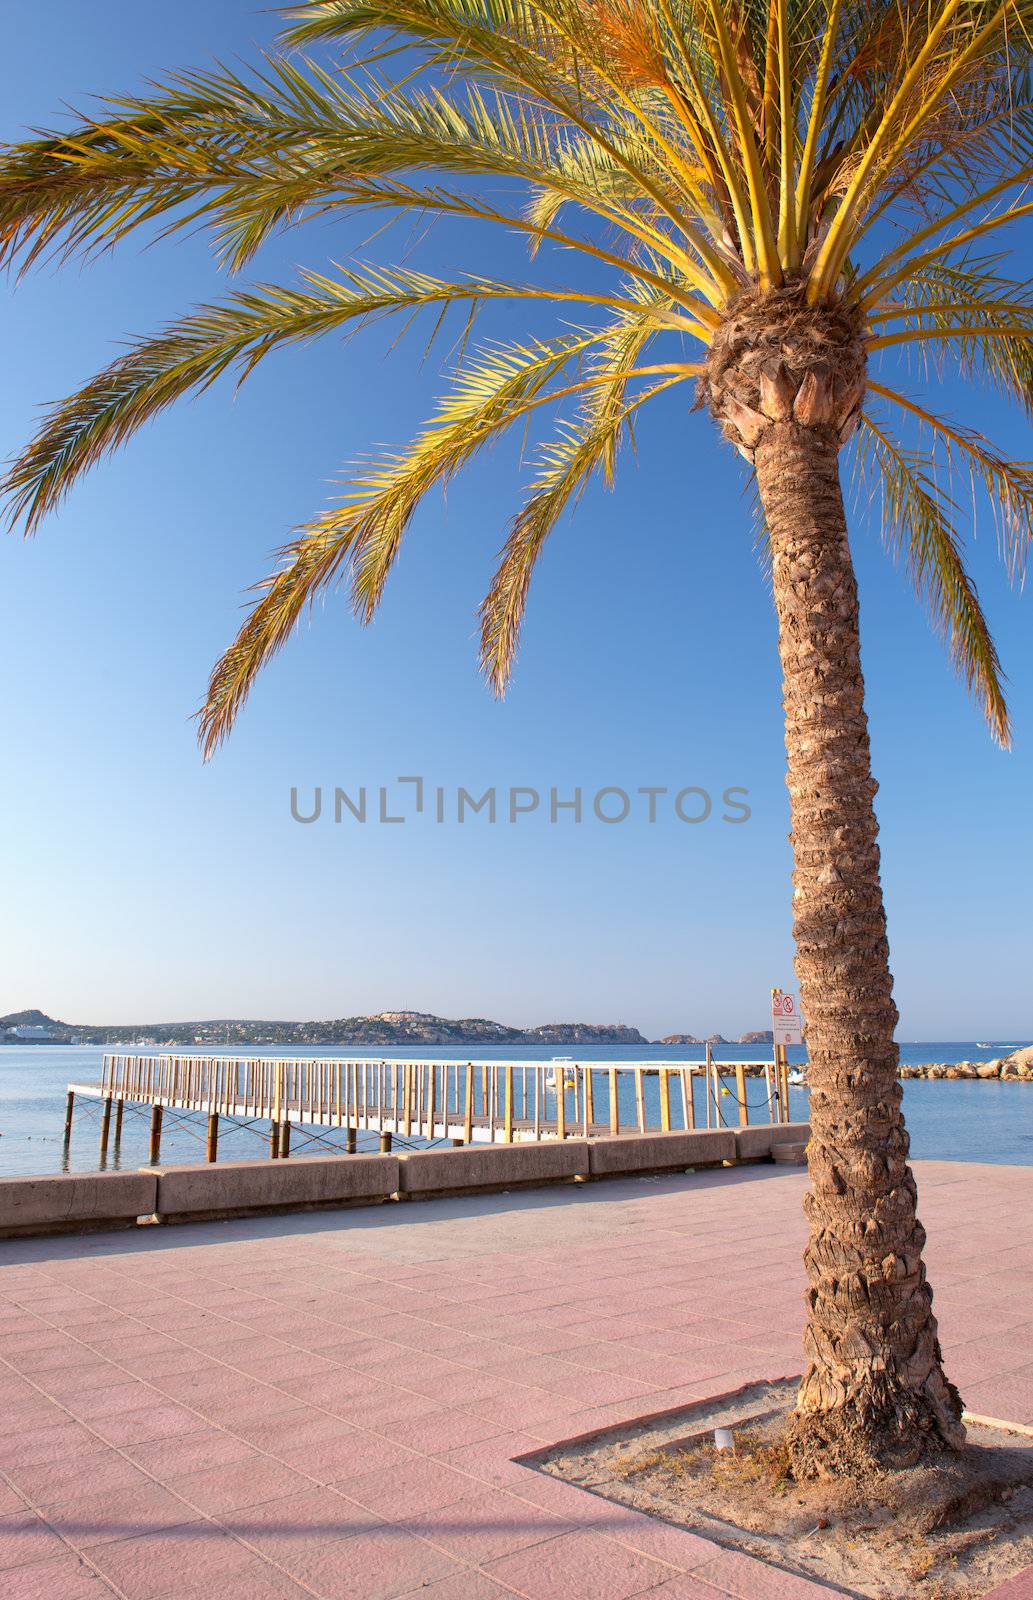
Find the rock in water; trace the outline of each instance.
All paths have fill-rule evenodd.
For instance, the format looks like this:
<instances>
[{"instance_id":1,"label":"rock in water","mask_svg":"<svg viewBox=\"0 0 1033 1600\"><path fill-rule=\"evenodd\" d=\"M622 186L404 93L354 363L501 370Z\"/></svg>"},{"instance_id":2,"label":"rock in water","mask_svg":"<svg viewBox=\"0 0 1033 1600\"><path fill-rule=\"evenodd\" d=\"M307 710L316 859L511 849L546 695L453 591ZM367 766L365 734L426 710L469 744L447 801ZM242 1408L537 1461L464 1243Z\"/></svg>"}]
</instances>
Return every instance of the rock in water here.
<instances>
[{"instance_id":1,"label":"rock in water","mask_svg":"<svg viewBox=\"0 0 1033 1600\"><path fill-rule=\"evenodd\" d=\"M1033 1046L1029 1046L1016 1050L1001 1062L1001 1076L1018 1077L1033 1077Z\"/></svg>"}]
</instances>

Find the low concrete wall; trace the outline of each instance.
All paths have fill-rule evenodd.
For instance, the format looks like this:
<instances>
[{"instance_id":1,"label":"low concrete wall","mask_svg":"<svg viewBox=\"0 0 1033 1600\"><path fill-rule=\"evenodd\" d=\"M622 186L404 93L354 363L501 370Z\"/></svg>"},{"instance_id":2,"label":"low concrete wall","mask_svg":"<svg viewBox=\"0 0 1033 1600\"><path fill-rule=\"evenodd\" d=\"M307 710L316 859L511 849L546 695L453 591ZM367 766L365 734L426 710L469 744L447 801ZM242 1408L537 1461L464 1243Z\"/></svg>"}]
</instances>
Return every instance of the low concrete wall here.
<instances>
[{"instance_id":1,"label":"low concrete wall","mask_svg":"<svg viewBox=\"0 0 1033 1600\"><path fill-rule=\"evenodd\" d=\"M734 1134L737 1160L744 1161L771 1159L774 1144L806 1143L810 1135L810 1123L764 1124L736 1129Z\"/></svg>"},{"instance_id":2,"label":"low concrete wall","mask_svg":"<svg viewBox=\"0 0 1033 1600\"><path fill-rule=\"evenodd\" d=\"M589 1176L589 1142L583 1139L567 1139L480 1147L476 1146L404 1153L399 1156L399 1192L402 1197L424 1196L473 1190L568 1181Z\"/></svg>"},{"instance_id":3,"label":"low concrete wall","mask_svg":"<svg viewBox=\"0 0 1033 1600\"><path fill-rule=\"evenodd\" d=\"M673 1132L621 1135L590 1140L590 1170L593 1178L632 1172L674 1170L688 1167L718 1164L736 1159L735 1137L732 1130L689 1130Z\"/></svg>"},{"instance_id":4,"label":"low concrete wall","mask_svg":"<svg viewBox=\"0 0 1033 1600\"><path fill-rule=\"evenodd\" d=\"M344 1206L605 1177L635 1173L673 1171L728 1162L770 1160L774 1145L806 1142L811 1131L807 1123L639 1134L405 1152L398 1155L364 1154L171 1166L119 1172L0 1179L0 1237L134 1226L139 1218L181 1221Z\"/></svg>"},{"instance_id":5,"label":"low concrete wall","mask_svg":"<svg viewBox=\"0 0 1033 1600\"><path fill-rule=\"evenodd\" d=\"M246 1215L283 1209L305 1209L387 1201L399 1189L398 1160L394 1155L358 1154L321 1158L246 1161L163 1167L156 1169L157 1197L154 1209L163 1221Z\"/></svg>"},{"instance_id":6,"label":"low concrete wall","mask_svg":"<svg viewBox=\"0 0 1033 1600\"><path fill-rule=\"evenodd\" d=\"M0 1237L72 1231L88 1228L132 1227L140 1216L151 1216L155 1209L157 1186L153 1173L120 1172L0 1178Z\"/></svg>"}]
</instances>

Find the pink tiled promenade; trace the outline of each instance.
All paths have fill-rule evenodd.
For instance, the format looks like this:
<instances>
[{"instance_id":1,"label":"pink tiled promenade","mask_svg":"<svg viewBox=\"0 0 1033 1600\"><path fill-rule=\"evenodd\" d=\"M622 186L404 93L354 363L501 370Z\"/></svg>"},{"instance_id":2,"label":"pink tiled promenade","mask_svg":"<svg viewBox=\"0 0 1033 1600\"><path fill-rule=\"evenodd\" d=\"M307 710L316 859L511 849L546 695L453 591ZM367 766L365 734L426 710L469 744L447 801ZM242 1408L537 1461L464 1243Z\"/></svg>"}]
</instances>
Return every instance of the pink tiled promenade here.
<instances>
[{"instance_id":1,"label":"pink tiled promenade","mask_svg":"<svg viewBox=\"0 0 1033 1600\"><path fill-rule=\"evenodd\" d=\"M424 1600L625 1600L815 1599L826 1591L538 1474L513 1459L557 1440L799 1369L803 1173L760 1166L686 1177L78 1238L0 1243L0 1592L6 1600L185 1600L378 1599L419 1595ZM1033 1423L1033 1169L935 1163L918 1167L930 1265L949 1368L973 1412ZM1009 1600L1033 1600L1033 1571L998 1591Z\"/></svg>"}]
</instances>

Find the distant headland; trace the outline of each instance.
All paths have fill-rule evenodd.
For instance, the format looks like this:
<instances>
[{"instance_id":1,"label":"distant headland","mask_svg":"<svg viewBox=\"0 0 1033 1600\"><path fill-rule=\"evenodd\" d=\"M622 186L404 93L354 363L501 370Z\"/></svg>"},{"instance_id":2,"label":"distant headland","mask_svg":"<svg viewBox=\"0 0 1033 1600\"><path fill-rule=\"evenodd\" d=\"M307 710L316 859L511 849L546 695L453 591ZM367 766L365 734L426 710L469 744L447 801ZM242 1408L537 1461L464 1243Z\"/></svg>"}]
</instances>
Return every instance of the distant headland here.
<instances>
[{"instance_id":1,"label":"distant headland","mask_svg":"<svg viewBox=\"0 0 1033 1600\"><path fill-rule=\"evenodd\" d=\"M451 1019L414 1011L389 1011L371 1015L305 1022L236 1019L103 1025L86 1025L58 1021L35 1008L0 1016L0 1045L112 1045L123 1043L158 1045L400 1045L421 1044L622 1045L728 1043L717 1033L705 1041L686 1032L650 1042L637 1028L624 1025L572 1022L550 1023L524 1030L482 1018ZM743 1035L739 1043L770 1041L771 1035L756 1032Z\"/></svg>"}]
</instances>

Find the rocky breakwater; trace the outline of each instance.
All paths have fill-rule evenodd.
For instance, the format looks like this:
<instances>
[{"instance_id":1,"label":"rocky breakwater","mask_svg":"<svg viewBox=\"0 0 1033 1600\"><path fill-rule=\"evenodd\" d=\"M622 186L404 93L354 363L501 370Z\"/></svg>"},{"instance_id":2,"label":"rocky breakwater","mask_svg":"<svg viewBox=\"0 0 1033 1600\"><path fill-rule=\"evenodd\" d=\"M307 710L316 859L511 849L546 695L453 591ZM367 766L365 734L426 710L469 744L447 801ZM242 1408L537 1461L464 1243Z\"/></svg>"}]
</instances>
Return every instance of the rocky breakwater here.
<instances>
[{"instance_id":1,"label":"rocky breakwater","mask_svg":"<svg viewBox=\"0 0 1033 1600\"><path fill-rule=\"evenodd\" d=\"M1033 1081L1033 1045L1015 1051L1008 1056L985 1062L963 1062L950 1064L936 1063L899 1066L900 1079L948 1079Z\"/></svg>"}]
</instances>

